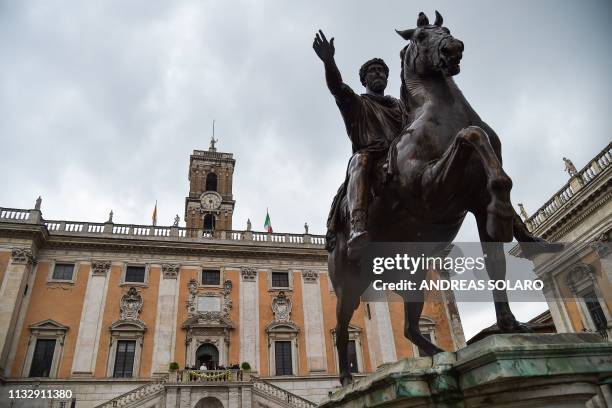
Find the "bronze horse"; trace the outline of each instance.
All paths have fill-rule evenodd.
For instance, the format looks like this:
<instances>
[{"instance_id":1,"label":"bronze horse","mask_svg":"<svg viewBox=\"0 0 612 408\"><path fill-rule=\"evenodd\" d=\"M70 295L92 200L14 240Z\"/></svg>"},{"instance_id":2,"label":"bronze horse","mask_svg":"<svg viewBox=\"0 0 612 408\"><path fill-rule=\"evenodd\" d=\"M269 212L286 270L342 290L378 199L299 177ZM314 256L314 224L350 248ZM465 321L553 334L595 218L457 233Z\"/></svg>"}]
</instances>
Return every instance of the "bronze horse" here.
<instances>
[{"instance_id":1,"label":"bronze horse","mask_svg":"<svg viewBox=\"0 0 612 408\"><path fill-rule=\"evenodd\" d=\"M491 279L505 279L506 268L503 244L512 240L514 211L510 201L511 179L502 169L501 144L497 135L475 112L452 79L459 71L464 45L443 26L442 16L436 11L436 21L432 26L423 12L419 14L416 28L397 32L401 37L411 42L401 51L402 63L402 80L401 99L408 109L410 116L398 140L390 149L396 149L396 174L376 191L369 209L369 231L372 242L423 242L450 243L456 236L468 211L475 216L482 248L486 256L486 268ZM348 337L348 325L363 293L376 275L370 274L366 280L356 278L359 274L359 262L351 262L347 256L347 239L349 232L346 214L346 197L341 205L342 216L335 234L335 245L329 255L329 271L337 298L337 344L341 382L344 386L352 381L347 357ZM430 355L442 351L421 334L419 324L424 302L424 292L410 291L410 300L404 299L405 319L404 336ZM498 328L502 332L530 331L527 327L519 323L510 310L506 291L498 290L493 293ZM425 278L425 270L417 273L417 281Z\"/></svg>"}]
</instances>

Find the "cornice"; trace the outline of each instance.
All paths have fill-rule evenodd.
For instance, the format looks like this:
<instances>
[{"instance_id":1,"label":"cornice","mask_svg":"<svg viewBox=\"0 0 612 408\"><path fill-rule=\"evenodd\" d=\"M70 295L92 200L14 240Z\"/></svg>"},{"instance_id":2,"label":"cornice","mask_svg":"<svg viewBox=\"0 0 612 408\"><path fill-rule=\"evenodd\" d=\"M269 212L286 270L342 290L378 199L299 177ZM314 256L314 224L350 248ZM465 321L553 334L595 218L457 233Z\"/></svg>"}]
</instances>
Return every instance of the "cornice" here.
<instances>
[{"instance_id":1,"label":"cornice","mask_svg":"<svg viewBox=\"0 0 612 408\"><path fill-rule=\"evenodd\" d=\"M327 261L327 252L322 248L286 247L276 246L265 243L259 243L254 245L242 244L237 244L231 241L227 242L203 242L165 241L92 237L58 236L52 236L45 242L44 249L73 249L93 251L100 251L173 255L205 256L222 257L267 259L271 258L278 259L309 260Z\"/></svg>"},{"instance_id":2,"label":"cornice","mask_svg":"<svg viewBox=\"0 0 612 408\"><path fill-rule=\"evenodd\" d=\"M549 240L555 240L569 231L595 210L610 200L612 193L609 188L612 184L612 179L609 178L597 186L592 186L586 187L582 190L568 202L566 208L549 217L545 223L539 226L532 231L533 234L540 236Z\"/></svg>"}]
</instances>

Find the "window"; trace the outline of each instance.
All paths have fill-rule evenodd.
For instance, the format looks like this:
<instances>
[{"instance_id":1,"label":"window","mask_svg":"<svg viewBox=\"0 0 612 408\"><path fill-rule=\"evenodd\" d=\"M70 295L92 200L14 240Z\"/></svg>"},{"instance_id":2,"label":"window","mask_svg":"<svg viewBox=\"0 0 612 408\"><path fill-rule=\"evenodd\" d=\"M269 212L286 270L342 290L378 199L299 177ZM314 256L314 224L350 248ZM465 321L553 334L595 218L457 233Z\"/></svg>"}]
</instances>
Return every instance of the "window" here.
<instances>
[{"instance_id":1,"label":"window","mask_svg":"<svg viewBox=\"0 0 612 408\"><path fill-rule=\"evenodd\" d=\"M131 341L119 340L117 343L117 348L115 360L114 374L113 377L118 378L124 378L133 376L134 359L135 353L135 349L136 341Z\"/></svg>"},{"instance_id":2,"label":"window","mask_svg":"<svg viewBox=\"0 0 612 408\"><path fill-rule=\"evenodd\" d=\"M275 341L275 371L276 375L293 375L292 360L291 347L292 341Z\"/></svg>"},{"instance_id":3,"label":"window","mask_svg":"<svg viewBox=\"0 0 612 408\"><path fill-rule=\"evenodd\" d=\"M277 288L288 288L289 286L289 276L288 272L272 272L272 287Z\"/></svg>"},{"instance_id":4,"label":"window","mask_svg":"<svg viewBox=\"0 0 612 408\"><path fill-rule=\"evenodd\" d=\"M127 266L125 274L124 282L128 282L145 283L145 278L146 268L143 266Z\"/></svg>"},{"instance_id":5,"label":"window","mask_svg":"<svg viewBox=\"0 0 612 408\"><path fill-rule=\"evenodd\" d=\"M50 375L54 352L56 343L56 339L37 339L32 361L29 377L49 377Z\"/></svg>"},{"instance_id":6,"label":"window","mask_svg":"<svg viewBox=\"0 0 612 408\"><path fill-rule=\"evenodd\" d=\"M356 343L355 340L349 340L348 347L348 361L351 374L352 373L358 373L359 371L357 355Z\"/></svg>"},{"instance_id":7,"label":"window","mask_svg":"<svg viewBox=\"0 0 612 408\"><path fill-rule=\"evenodd\" d=\"M215 219L213 215L211 214L207 214L204 216L203 223L203 227L204 231L213 231L215 228Z\"/></svg>"},{"instance_id":8,"label":"window","mask_svg":"<svg viewBox=\"0 0 612 408\"><path fill-rule=\"evenodd\" d=\"M53 270L52 279L55 280L62 280L71 281L73 277L74 268L74 264L70 263L56 263Z\"/></svg>"},{"instance_id":9,"label":"window","mask_svg":"<svg viewBox=\"0 0 612 408\"><path fill-rule=\"evenodd\" d=\"M217 175L214 173L209 173L206 178L205 191L217 191Z\"/></svg>"},{"instance_id":10,"label":"window","mask_svg":"<svg viewBox=\"0 0 612 408\"><path fill-rule=\"evenodd\" d=\"M202 284L205 285L220 285L220 271L218 270L203 270L202 273Z\"/></svg>"},{"instance_id":11,"label":"window","mask_svg":"<svg viewBox=\"0 0 612 408\"><path fill-rule=\"evenodd\" d=\"M605 333L607 324L606 318L600 303L594 291L591 290L583 295L583 298L590 316L592 318L596 331Z\"/></svg>"},{"instance_id":12,"label":"window","mask_svg":"<svg viewBox=\"0 0 612 408\"><path fill-rule=\"evenodd\" d=\"M147 329L146 325L141 320L131 320L119 319L110 325L111 340L109 356L106 367L106 376L119 378L126 377L140 377L140 366L144 334Z\"/></svg>"}]
</instances>

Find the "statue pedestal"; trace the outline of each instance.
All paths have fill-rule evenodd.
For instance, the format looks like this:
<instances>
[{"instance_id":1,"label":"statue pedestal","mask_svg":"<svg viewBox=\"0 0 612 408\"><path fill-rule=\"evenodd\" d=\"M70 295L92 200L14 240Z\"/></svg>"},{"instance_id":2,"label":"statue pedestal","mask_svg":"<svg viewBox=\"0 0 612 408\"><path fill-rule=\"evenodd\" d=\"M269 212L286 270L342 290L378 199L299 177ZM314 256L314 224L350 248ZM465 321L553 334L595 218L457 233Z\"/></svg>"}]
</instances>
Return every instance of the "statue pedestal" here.
<instances>
[{"instance_id":1,"label":"statue pedestal","mask_svg":"<svg viewBox=\"0 0 612 408\"><path fill-rule=\"evenodd\" d=\"M588 406L601 407L612 406L612 343L593 333L566 333L562 334L498 334L487 337L456 352L439 354L433 357L405 359L382 366L374 373L348 386L338 390L321 406L326 408L337 407L349 408L358 407L457 407L461 408L484 407L491 408L530 407L583 407L590 401Z\"/></svg>"}]
</instances>

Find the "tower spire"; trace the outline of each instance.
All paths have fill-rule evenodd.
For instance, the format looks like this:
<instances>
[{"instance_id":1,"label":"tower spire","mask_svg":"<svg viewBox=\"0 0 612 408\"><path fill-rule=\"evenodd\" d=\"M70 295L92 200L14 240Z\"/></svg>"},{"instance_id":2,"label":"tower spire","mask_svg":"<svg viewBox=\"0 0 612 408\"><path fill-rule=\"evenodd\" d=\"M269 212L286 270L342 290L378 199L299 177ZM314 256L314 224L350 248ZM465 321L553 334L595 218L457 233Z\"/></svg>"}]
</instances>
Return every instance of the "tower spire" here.
<instances>
[{"instance_id":1,"label":"tower spire","mask_svg":"<svg viewBox=\"0 0 612 408\"><path fill-rule=\"evenodd\" d=\"M213 152L217 152L216 151L215 143L218 142L218 139L215 139L215 120L213 120L212 129L212 134L210 142L209 151Z\"/></svg>"}]
</instances>

